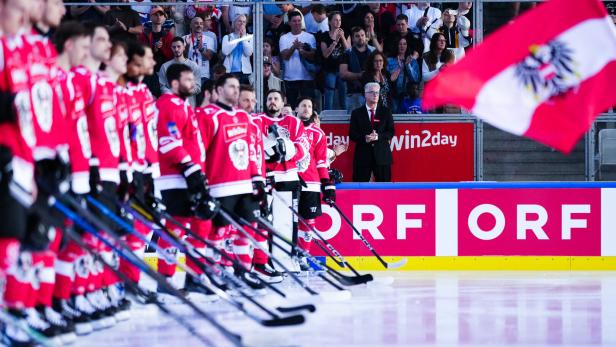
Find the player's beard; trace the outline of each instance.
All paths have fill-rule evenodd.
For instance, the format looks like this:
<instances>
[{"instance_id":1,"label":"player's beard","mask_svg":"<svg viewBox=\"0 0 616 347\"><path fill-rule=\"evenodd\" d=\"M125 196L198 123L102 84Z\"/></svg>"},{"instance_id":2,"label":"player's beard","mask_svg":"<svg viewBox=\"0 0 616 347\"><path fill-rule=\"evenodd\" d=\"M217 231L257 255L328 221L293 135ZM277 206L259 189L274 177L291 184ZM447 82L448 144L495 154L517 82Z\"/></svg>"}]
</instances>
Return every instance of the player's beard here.
<instances>
[{"instance_id":1,"label":"player's beard","mask_svg":"<svg viewBox=\"0 0 616 347\"><path fill-rule=\"evenodd\" d=\"M267 107L266 113L271 116L273 116L281 112L281 109L275 109L275 107L274 105Z\"/></svg>"},{"instance_id":2,"label":"player's beard","mask_svg":"<svg viewBox=\"0 0 616 347\"><path fill-rule=\"evenodd\" d=\"M178 92L178 96L184 100L191 96L192 96L192 90L184 86L180 85L179 91Z\"/></svg>"}]
</instances>

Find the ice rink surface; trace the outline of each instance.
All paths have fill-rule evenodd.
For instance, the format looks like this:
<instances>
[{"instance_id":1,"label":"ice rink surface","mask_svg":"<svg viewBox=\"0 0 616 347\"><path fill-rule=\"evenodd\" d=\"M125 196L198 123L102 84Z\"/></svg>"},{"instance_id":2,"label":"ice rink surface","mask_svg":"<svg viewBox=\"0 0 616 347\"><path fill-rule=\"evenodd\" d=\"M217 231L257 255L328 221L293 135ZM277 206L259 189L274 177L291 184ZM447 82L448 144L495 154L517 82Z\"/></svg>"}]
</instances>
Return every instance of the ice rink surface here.
<instances>
[{"instance_id":1,"label":"ice rink surface","mask_svg":"<svg viewBox=\"0 0 616 347\"><path fill-rule=\"evenodd\" d=\"M318 310L314 313L305 313L307 320L303 325L280 328L266 328L255 323L220 301L200 304L206 311L212 313L224 326L242 335L245 346L429 346L546 346L616 346L616 272L374 272L376 278L393 278L394 282L389 285L376 283L351 287L352 299L341 302L321 302L313 298ZM202 345L184 329L153 306L133 305L131 320L78 339L77 346L185 347ZM189 309L182 305L172 305L173 309L192 321L204 335L210 338L215 346L231 345L206 322L197 318ZM295 300L285 303L270 295L261 298L272 306L305 303L312 299L288 278L280 286ZM318 290L327 292L335 290L318 278L310 277L307 282Z\"/></svg>"}]
</instances>

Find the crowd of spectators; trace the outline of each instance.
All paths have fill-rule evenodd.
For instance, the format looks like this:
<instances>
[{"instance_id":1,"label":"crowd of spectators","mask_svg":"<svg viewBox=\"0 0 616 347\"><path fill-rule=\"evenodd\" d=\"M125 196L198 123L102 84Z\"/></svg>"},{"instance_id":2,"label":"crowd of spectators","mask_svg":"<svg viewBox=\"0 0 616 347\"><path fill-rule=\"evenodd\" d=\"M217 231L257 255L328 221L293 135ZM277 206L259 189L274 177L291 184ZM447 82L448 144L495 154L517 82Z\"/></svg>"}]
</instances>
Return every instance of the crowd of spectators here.
<instances>
[{"instance_id":1,"label":"crowd of spectators","mask_svg":"<svg viewBox=\"0 0 616 347\"><path fill-rule=\"evenodd\" d=\"M280 89L286 92L288 104L294 108L300 97L308 96L314 99L316 110L343 109L349 112L364 103L364 86L371 81L380 84L380 103L394 113L459 112L456 108L424 110L420 103L424 84L463 56L474 43L472 2L438 3L419 1L408 4L338 4L334 1L313 2L302 6L286 3L263 5L263 29L264 40L262 49L256 49L254 35L253 6L237 0L218 6L204 0L177 0L176 6L158 6L155 1L141 0L118 0L119 4L111 7L96 5L97 0L90 0L92 6L70 6L69 15L75 19L101 22L108 26L112 34L134 38L152 47L156 63L156 74L145 81L156 96L168 89L164 75L165 67L176 61L190 66L199 78L191 103L200 104L204 98L206 85L224 73L233 73L244 84L254 85L256 69L263 69L263 90ZM256 52L262 53L263 67L255 67L253 59ZM616 5L607 3L608 11L616 16ZM520 11L519 4L513 3L514 10Z\"/></svg>"}]
</instances>

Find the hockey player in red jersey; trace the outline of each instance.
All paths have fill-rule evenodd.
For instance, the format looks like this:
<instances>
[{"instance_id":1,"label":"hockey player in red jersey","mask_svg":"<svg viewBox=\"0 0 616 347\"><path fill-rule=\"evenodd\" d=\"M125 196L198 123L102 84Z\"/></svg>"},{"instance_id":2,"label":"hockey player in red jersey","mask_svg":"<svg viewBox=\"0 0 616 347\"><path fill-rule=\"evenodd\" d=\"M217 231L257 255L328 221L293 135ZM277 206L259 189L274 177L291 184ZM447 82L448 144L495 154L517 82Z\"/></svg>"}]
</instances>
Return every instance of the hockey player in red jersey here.
<instances>
[{"instance_id":1,"label":"hockey player in red jersey","mask_svg":"<svg viewBox=\"0 0 616 347\"><path fill-rule=\"evenodd\" d=\"M281 114L284 105L282 92L275 90L269 90L266 100L266 113L261 115L261 128L264 134L264 150L266 162L266 169L274 174L275 188L284 199L279 199L277 195L273 197L272 207L273 223L276 228L296 243L298 229L297 220L288 209L290 205L297 211L300 185L297 166L298 162L305 159L309 155L310 145L305 135L305 130L302 122L290 114ZM299 264L287 257L285 253L280 252L279 256L293 272L300 272ZM275 249L274 255L278 255Z\"/></svg>"},{"instance_id":2,"label":"hockey player in red jersey","mask_svg":"<svg viewBox=\"0 0 616 347\"><path fill-rule=\"evenodd\" d=\"M85 102L81 88L73 83L74 75L70 70L84 62L88 58L91 44L92 32L76 22L65 22L57 30L54 37L58 56L57 60L58 68L58 79L65 111L66 138L68 138L71 175L71 191L76 194L86 194L90 192L89 179L89 160L91 156L91 146L85 109ZM59 252L55 263L56 281L53 294L54 298L53 305L54 309L74 321L77 335L89 334L92 330L91 317L71 306L71 294L74 294L73 288L76 275L77 264L86 262L86 252L73 242L68 242ZM82 294L86 291L84 282Z\"/></svg>"},{"instance_id":3,"label":"hockey player in red jersey","mask_svg":"<svg viewBox=\"0 0 616 347\"><path fill-rule=\"evenodd\" d=\"M255 156L251 154L250 148L252 139L251 134L251 116L244 111L232 108L237 104L240 91L239 80L231 74L225 74L216 81L216 90L219 98L215 105L219 108L213 115L202 120L202 130L206 152L206 172L208 176L211 194L219 201L223 209L233 212L256 226L256 218L259 214L258 201L264 198L265 190L265 180L258 170ZM248 284L255 287L260 284L251 272L253 252L252 245L247 237L241 231L234 235L230 223L221 216L216 216L213 221L214 229L208 238L222 251L225 242L233 242L232 251L242 268L236 269L238 275Z\"/></svg>"},{"instance_id":4,"label":"hockey player in red jersey","mask_svg":"<svg viewBox=\"0 0 616 347\"><path fill-rule=\"evenodd\" d=\"M326 139L324 132L313 122L318 115L314 112L312 99L307 97L300 97L297 109L297 116L302 122L305 127L306 132L306 136L310 144L309 155L298 161L298 168L300 177L304 183L301 188L298 211L301 216L310 226L314 227L316 218L322 214L321 207L321 191L323 194L323 201L327 202L331 201L335 202L335 186L330 180L328 170ZM309 227L300 222L298 232L297 245L303 249L309 252L313 235ZM297 258L302 271L308 271L310 267L305 257L298 255Z\"/></svg>"},{"instance_id":5,"label":"hockey player in red jersey","mask_svg":"<svg viewBox=\"0 0 616 347\"><path fill-rule=\"evenodd\" d=\"M263 150L263 142L262 121L260 115L254 113L256 105L256 97L254 87L247 85L240 85L240 95L238 103L239 107L251 116L250 125L251 129L250 154L255 160L257 167L260 176L264 178L266 183L265 188L266 193L270 193L273 185L273 174L268 179L266 175L265 162ZM255 247L253 257L253 269L256 275L263 280L273 283L282 281L282 275L269 265L269 257L260 248ZM269 231L260 229L260 233L255 233L254 237L262 248L269 249L267 237ZM266 217L269 215L267 195L258 202L261 216Z\"/></svg>"},{"instance_id":6,"label":"hockey player in red jersey","mask_svg":"<svg viewBox=\"0 0 616 347\"><path fill-rule=\"evenodd\" d=\"M201 225L203 220L211 219L217 211L217 207L208 190L204 173L205 149L194 112L186 100L193 88L195 77L190 69L184 65L174 63L167 71L167 76L172 92L163 94L158 100L156 105L159 111L158 120L159 155L161 176L155 180L156 189L160 191L168 213L181 222L195 233L202 237L206 237L204 230ZM164 257L159 257L158 272L170 278L175 272L176 265L165 261ZM187 276L185 287L187 291L207 294L198 284L204 279ZM176 257L177 250L164 240L159 238L158 244L169 256ZM195 247L204 251L203 245L189 235L186 240ZM182 237L183 231L168 222L167 227ZM197 265L189 261L187 265L199 274L204 273ZM160 285L157 290L161 294L168 294ZM167 296L160 296L164 300Z\"/></svg>"}]
</instances>

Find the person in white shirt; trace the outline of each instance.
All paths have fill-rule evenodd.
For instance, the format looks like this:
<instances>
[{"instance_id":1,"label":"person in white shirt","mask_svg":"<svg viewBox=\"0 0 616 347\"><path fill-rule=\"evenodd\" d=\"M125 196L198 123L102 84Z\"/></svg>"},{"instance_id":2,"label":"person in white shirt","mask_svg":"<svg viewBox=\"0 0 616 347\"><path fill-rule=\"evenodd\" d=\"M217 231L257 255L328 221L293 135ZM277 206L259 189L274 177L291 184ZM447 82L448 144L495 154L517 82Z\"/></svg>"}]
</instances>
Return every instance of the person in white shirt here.
<instances>
[{"instance_id":1,"label":"person in white shirt","mask_svg":"<svg viewBox=\"0 0 616 347\"><path fill-rule=\"evenodd\" d=\"M321 4L317 4L312 6L310 12L305 15L304 19L306 27L306 32L313 34L316 34L320 32L324 33L329 31L329 27L327 14L325 6Z\"/></svg>"},{"instance_id":2,"label":"person in white shirt","mask_svg":"<svg viewBox=\"0 0 616 347\"><path fill-rule=\"evenodd\" d=\"M296 103L300 95L312 97L314 100L314 93L315 89L314 78L309 70L315 57L316 49L316 41L313 35L302 30L301 26L302 22L302 18L299 11L292 11L288 14L291 31L280 37L279 44L280 52L280 56L284 64L283 80L285 81L287 92L287 102L293 107L297 107Z\"/></svg>"},{"instance_id":3,"label":"person in white shirt","mask_svg":"<svg viewBox=\"0 0 616 347\"><path fill-rule=\"evenodd\" d=\"M184 41L186 42L188 54L188 59L191 60L200 66L200 76L194 76L201 80L201 85L204 85L207 80L210 79L210 61L217 51L217 44L216 39L204 32L204 20L200 17L194 17L191 21L191 33L183 37ZM197 96L197 105L200 105L204 95L200 92Z\"/></svg>"},{"instance_id":4,"label":"person in white shirt","mask_svg":"<svg viewBox=\"0 0 616 347\"><path fill-rule=\"evenodd\" d=\"M221 18L224 25L224 30L221 31L224 32L231 33L235 30L232 26L238 16L242 15L246 17L247 21L247 27L250 27L251 23L252 15L252 5L248 4L247 5L239 4L247 0L224 0L224 2L228 2L235 3L232 5L226 5L222 6L222 13Z\"/></svg>"},{"instance_id":5,"label":"person in white shirt","mask_svg":"<svg viewBox=\"0 0 616 347\"><path fill-rule=\"evenodd\" d=\"M173 52L174 58L162 65L158 73L159 77L159 81L162 93L170 92L171 88L166 75L167 70L171 65L178 64L186 65L191 68L194 76L200 76L200 67L194 62L188 59L184 56L185 46L184 38L176 37L171 41L171 48ZM193 108L197 105L195 96L201 92L201 80L196 78L194 88L191 96L186 99Z\"/></svg>"},{"instance_id":6,"label":"person in white shirt","mask_svg":"<svg viewBox=\"0 0 616 347\"><path fill-rule=\"evenodd\" d=\"M223 37L222 44L222 53L224 56L224 65L227 72L232 74L238 78L241 84L250 84L250 77L252 73L251 57L254 51L252 36L247 34L246 27L247 19L245 15L238 15L233 22L234 32Z\"/></svg>"},{"instance_id":7,"label":"person in white shirt","mask_svg":"<svg viewBox=\"0 0 616 347\"><path fill-rule=\"evenodd\" d=\"M415 5L411 5L404 13L408 18L408 22L409 30L416 33L420 33L424 42L425 52L429 51L428 50L430 40L434 34L438 31L438 28L442 26L442 20L441 22L442 13L440 9L433 7L431 7L429 2L421 1Z\"/></svg>"}]
</instances>

